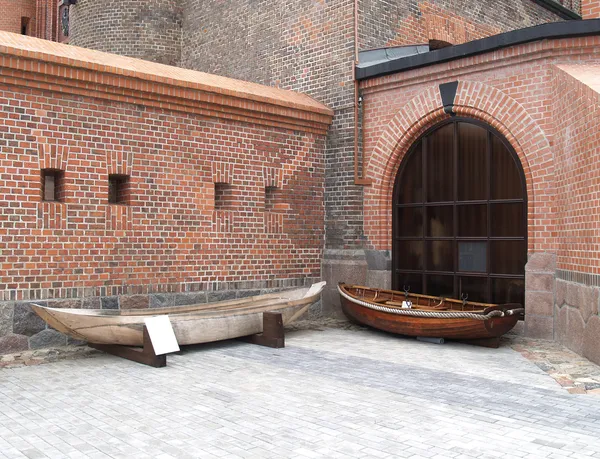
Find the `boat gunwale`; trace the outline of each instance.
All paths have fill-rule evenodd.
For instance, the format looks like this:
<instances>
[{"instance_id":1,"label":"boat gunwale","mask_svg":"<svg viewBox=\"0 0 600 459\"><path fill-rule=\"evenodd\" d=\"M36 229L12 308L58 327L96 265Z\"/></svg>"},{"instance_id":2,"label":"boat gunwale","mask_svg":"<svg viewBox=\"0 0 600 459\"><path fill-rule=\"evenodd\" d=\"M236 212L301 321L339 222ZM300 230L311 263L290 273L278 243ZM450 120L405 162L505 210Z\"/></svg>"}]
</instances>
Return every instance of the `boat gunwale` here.
<instances>
[{"instance_id":1,"label":"boat gunwale","mask_svg":"<svg viewBox=\"0 0 600 459\"><path fill-rule=\"evenodd\" d=\"M407 298L411 297L452 303L449 310L442 310L436 311L442 314L454 312L467 312L475 314L485 314L491 310L500 308L504 305L497 303L483 303L479 302L465 301L455 299L429 295L412 293L408 293ZM340 282L338 285L345 293L358 301L362 301L379 305L379 303L368 298L362 298L352 293L349 289L363 290L367 291L383 293L393 295L398 294L399 296L406 295L405 292L395 290L376 288ZM465 305L473 307L479 307L482 309L475 309L467 311L463 309L453 309L452 305L463 307ZM393 309L402 309L401 306L386 304L384 306ZM419 310L419 306L413 306L412 309Z\"/></svg>"},{"instance_id":2,"label":"boat gunwale","mask_svg":"<svg viewBox=\"0 0 600 459\"><path fill-rule=\"evenodd\" d=\"M291 303L312 298L321 294L321 290L316 294L309 297L304 297L300 296L296 297L291 294L299 294L308 292L309 287L301 288L252 296L231 300L225 300L216 302L200 303L189 305L155 308L133 309L96 309L74 308L56 308L33 303L31 305L47 311L55 311L62 314L78 315L92 317L133 317L163 315L176 316L181 316L205 312L218 313L225 313L242 309L242 307L255 307L260 308L269 306L269 304L261 304L261 300L267 302L271 300L274 305L285 305L294 306ZM281 296L282 292L290 295L288 296Z\"/></svg>"}]
</instances>

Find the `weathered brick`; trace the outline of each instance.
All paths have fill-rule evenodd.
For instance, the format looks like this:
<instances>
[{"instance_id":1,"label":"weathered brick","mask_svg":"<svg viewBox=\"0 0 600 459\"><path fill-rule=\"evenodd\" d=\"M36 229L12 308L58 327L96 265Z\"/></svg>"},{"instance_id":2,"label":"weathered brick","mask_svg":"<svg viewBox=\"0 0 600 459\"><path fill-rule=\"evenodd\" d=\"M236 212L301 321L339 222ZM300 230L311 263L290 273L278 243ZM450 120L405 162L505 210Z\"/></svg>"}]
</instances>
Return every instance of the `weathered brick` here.
<instances>
[{"instance_id":1,"label":"weathered brick","mask_svg":"<svg viewBox=\"0 0 600 459\"><path fill-rule=\"evenodd\" d=\"M70 44L172 65L179 64L181 52L182 0L79 0L70 10Z\"/></svg>"}]
</instances>

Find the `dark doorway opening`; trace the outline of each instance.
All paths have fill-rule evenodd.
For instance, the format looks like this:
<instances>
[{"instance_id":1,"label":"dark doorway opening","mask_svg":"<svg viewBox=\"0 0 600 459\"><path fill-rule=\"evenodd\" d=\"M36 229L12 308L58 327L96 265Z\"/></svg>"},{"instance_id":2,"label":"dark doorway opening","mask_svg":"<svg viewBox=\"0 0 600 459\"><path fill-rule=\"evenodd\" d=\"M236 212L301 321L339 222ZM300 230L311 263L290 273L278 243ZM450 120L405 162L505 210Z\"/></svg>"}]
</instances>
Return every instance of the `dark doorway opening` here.
<instances>
[{"instance_id":1,"label":"dark doorway opening","mask_svg":"<svg viewBox=\"0 0 600 459\"><path fill-rule=\"evenodd\" d=\"M527 201L525 177L517 155L503 136L489 126L477 121L463 118L453 118L430 129L411 147L400 167L396 179L393 198L393 289L402 290L406 287L412 292L438 296L460 298L468 295L468 300L492 303L524 303L525 266L527 254Z\"/></svg>"}]
</instances>

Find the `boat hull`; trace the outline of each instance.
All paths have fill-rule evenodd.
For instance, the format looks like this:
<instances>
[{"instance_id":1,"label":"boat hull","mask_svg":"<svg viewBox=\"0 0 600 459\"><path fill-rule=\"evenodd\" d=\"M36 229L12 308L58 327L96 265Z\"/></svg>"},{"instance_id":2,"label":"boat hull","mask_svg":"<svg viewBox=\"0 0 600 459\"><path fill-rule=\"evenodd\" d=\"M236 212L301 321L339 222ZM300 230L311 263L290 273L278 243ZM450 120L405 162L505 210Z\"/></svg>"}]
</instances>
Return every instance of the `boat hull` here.
<instances>
[{"instance_id":1,"label":"boat hull","mask_svg":"<svg viewBox=\"0 0 600 459\"><path fill-rule=\"evenodd\" d=\"M278 298L276 293L243 301L230 301L199 305L195 311L193 307L162 309L158 311L150 310L115 313L98 310L65 309L49 308L36 305L32 306L36 313L55 329L76 339L98 344L111 344L133 346L143 346L143 330L145 318L158 315L168 315L179 345L186 345L210 342L246 336L262 332L264 312L276 312L282 314L283 325L287 325L304 313L320 296L321 288L307 296L300 296L309 289L298 289Z\"/></svg>"},{"instance_id":2,"label":"boat hull","mask_svg":"<svg viewBox=\"0 0 600 459\"><path fill-rule=\"evenodd\" d=\"M355 303L342 296L341 303L343 312L351 321L396 334L419 337L441 338L459 340L476 340L498 338L512 329L518 320L518 315L491 318L487 320L480 320L464 318L453 318L419 317L389 313L368 308ZM502 306L490 309L502 309Z\"/></svg>"}]
</instances>

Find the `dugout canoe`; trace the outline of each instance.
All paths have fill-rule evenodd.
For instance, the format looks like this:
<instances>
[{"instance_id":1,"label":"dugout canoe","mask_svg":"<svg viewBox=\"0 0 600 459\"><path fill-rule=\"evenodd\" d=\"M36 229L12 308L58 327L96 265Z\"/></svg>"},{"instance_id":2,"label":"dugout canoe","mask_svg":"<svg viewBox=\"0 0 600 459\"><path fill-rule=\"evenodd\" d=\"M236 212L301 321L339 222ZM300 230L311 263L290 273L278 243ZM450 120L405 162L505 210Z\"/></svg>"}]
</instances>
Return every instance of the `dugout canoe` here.
<instances>
[{"instance_id":1,"label":"dugout canoe","mask_svg":"<svg viewBox=\"0 0 600 459\"><path fill-rule=\"evenodd\" d=\"M479 344L497 347L499 337L513 328L524 310L520 304L494 304L471 302L389 290L340 283L338 286L343 312L352 321L385 331L403 335L430 338L440 338L456 340L482 340ZM411 302L410 309L404 306L409 306L404 302ZM488 344L483 341L491 340Z\"/></svg>"},{"instance_id":2,"label":"dugout canoe","mask_svg":"<svg viewBox=\"0 0 600 459\"><path fill-rule=\"evenodd\" d=\"M179 345L197 344L241 337L262 332L263 322L262 317L264 312L272 312L281 313L284 326L292 322L299 317L314 303L318 300L326 282L314 283L310 288L301 288L232 300L178 307L155 308L140 310L109 310L54 308L33 304L32 308L39 316L55 329L74 338L92 343L134 346L142 346L144 319L151 316L168 315Z\"/></svg>"}]
</instances>

